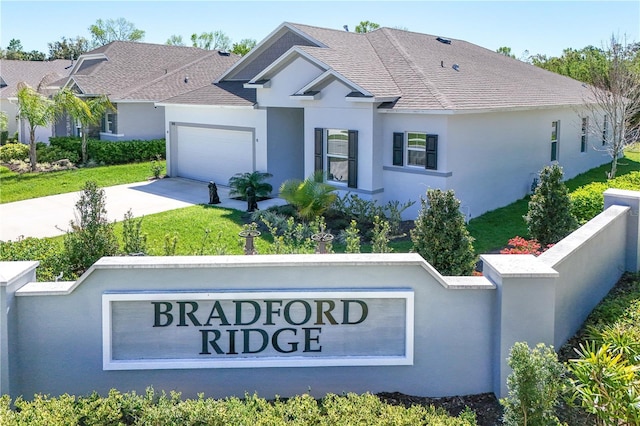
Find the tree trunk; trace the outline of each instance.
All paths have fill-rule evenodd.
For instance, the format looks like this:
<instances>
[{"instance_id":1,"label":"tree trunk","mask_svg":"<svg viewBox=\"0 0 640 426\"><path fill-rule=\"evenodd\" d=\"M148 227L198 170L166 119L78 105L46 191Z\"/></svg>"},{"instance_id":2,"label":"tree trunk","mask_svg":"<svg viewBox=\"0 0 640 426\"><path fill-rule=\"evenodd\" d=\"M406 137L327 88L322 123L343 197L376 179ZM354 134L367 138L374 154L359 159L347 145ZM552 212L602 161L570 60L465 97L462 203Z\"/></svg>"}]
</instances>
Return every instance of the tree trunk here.
<instances>
[{"instance_id":1,"label":"tree trunk","mask_svg":"<svg viewBox=\"0 0 640 426\"><path fill-rule=\"evenodd\" d=\"M608 179L613 179L616 177L617 167L617 156L614 156L614 157L611 163L611 169L609 173L608 174Z\"/></svg>"},{"instance_id":2,"label":"tree trunk","mask_svg":"<svg viewBox=\"0 0 640 426\"><path fill-rule=\"evenodd\" d=\"M88 128L83 127L82 130L82 139L81 148L82 160L83 164L86 164L88 160L87 157L87 134Z\"/></svg>"},{"instance_id":3,"label":"tree trunk","mask_svg":"<svg viewBox=\"0 0 640 426\"><path fill-rule=\"evenodd\" d=\"M30 150L29 155L31 171L33 172L36 171L37 160L36 151L35 132L35 128L31 128L30 131Z\"/></svg>"}]
</instances>

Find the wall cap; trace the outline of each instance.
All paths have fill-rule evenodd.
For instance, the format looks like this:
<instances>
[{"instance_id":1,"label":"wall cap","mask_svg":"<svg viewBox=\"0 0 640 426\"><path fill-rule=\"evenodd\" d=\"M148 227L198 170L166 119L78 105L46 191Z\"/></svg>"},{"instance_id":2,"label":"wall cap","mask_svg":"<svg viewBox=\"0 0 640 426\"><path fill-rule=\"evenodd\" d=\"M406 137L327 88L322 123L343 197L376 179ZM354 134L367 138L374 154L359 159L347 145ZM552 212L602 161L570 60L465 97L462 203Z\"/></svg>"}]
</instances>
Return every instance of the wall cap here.
<instances>
[{"instance_id":1,"label":"wall cap","mask_svg":"<svg viewBox=\"0 0 640 426\"><path fill-rule=\"evenodd\" d=\"M503 278L530 278L534 277L543 278L555 278L559 277L559 273L549 266L542 262L533 255L525 254L485 254L480 256L484 264L492 268Z\"/></svg>"},{"instance_id":2,"label":"wall cap","mask_svg":"<svg viewBox=\"0 0 640 426\"><path fill-rule=\"evenodd\" d=\"M38 261L11 261L9 262L0 262L0 287L6 287L21 277L31 272L39 266L40 262Z\"/></svg>"}]
</instances>

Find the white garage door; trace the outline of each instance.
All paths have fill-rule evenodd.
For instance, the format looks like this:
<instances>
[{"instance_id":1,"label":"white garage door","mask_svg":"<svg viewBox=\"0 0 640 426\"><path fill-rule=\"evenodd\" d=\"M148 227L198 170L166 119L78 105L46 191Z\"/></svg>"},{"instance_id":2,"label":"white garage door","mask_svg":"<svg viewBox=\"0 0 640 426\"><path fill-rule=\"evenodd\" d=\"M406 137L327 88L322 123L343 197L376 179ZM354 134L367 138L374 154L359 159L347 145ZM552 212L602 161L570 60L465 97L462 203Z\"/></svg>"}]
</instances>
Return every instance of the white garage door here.
<instances>
[{"instance_id":1,"label":"white garage door","mask_svg":"<svg viewBox=\"0 0 640 426\"><path fill-rule=\"evenodd\" d=\"M244 131L183 126L177 126L177 175L183 177L203 181L213 181L221 185L227 185L229 178L235 174L254 171L253 133L249 131Z\"/></svg>"}]
</instances>

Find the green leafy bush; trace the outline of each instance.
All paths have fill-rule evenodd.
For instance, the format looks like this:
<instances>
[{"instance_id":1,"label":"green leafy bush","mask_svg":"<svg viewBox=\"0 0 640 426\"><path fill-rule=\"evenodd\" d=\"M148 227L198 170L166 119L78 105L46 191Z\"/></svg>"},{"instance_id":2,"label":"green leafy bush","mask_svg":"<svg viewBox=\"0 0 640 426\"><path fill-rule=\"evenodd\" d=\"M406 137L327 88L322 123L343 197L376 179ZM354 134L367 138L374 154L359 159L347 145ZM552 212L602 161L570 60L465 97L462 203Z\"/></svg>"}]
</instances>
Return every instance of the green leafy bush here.
<instances>
[{"instance_id":1,"label":"green leafy bush","mask_svg":"<svg viewBox=\"0 0 640 426\"><path fill-rule=\"evenodd\" d=\"M29 156L29 146L25 144L19 143L7 143L6 145L0 146L0 162L9 162L12 160L18 160L22 161L26 160Z\"/></svg>"},{"instance_id":2,"label":"green leafy bush","mask_svg":"<svg viewBox=\"0 0 640 426\"><path fill-rule=\"evenodd\" d=\"M555 409L566 384L564 376L565 370L552 347L548 347L543 344L539 344L531 350L526 342L516 342L511 349L508 363L513 372L507 377L507 383L509 390L508 397L501 399L500 403L504 406L504 424L511 426L540 426L561 424L555 414Z\"/></svg>"},{"instance_id":3,"label":"green leafy bush","mask_svg":"<svg viewBox=\"0 0 640 426\"><path fill-rule=\"evenodd\" d=\"M124 217L122 230L123 248L123 253L126 255L143 255L147 253L147 235L142 233L141 229L143 218L134 219L131 209L127 211Z\"/></svg>"},{"instance_id":4,"label":"green leafy bush","mask_svg":"<svg viewBox=\"0 0 640 426\"><path fill-rule=\"evenodd\" d=\"M450 417L444 410L431 407L413 406L409 407L389 405L370 393L359 395L351 393L341 396L329 394L319 401L306 394L282 400L268 401L255 395L246 395L242 400L235 397L220 399L205 398L203 394L194 399L182 400L179 393L158 393L149 388L145 395L138 395L134 392L123 394L112 389L107 397L101 398L95 393L87 397L35 395L31 402L18 397L14 402L16 409L11 409L11 398L5 394L0 399L0 424L17 425L159 425L168 426L199 425L217 426L240 425L258 425L281 426L288 425L311 426L357 425L377 426L388 425L400 425L423 426L429 425L450 426L476 426L475 416L466 410L457 417Z\"/></svg>"},{"instance_id":5,"label":"green leafy bush","mask_svg":"<svg viewBox=\"0 0 640 426\"><path fill-rule=\"evenodd\" d=\"M64 235L64 249L66 260L69 266L68 273L78 276L85 272L90 266L103 256L115 256L118 252L118 243L113 228L113 223L108 223L104 190L98 187L94 181L87 181L84 187L79 200L76 204L76 221L70 221L71 230Z\"/></svg>"},{"instance_id":6,"label":"green leafy bush","mask_svg":"<svg viewBox=\"0 0 640 426\"><path fill-rule=\"evenodd\" d=\"M622 175L606 182L596 182L579 187L570 194L571 202L571 211L582 225L603 211L604 205L604 191L609 188L625 189L639 191L640 189L640 171Z\"/></svg>"},{"instance_id":7,"label":"green leafy bush","mask_svg":"<svg viewBox=\"0 0 640 426\"><path fill-rule=\"evenodd\" d=\"M317 172L302 181L298 179L291 179L284 182L280 188L280 197L284 199L289 203L296 207L298 215L305 220L310 220L325 213L335 201L337 196L334 187L324 182L324 176L322 172Z\"/></svg>"},{"instance_id":8,"label":"green leafy bush","mask_svg":"<svg viewBox=\"0 0 640 426\"><path fill-rule=\"evenodd\" d=\"M473 239L470 235L466 227L464 216L460 211L460 202L456 199L453 191L449 190L445 192L439 189L428 189L426 195L428 199L421 198L421 209L415 222L415 227L411 231L411 238L413 243L414 251L418 253L443 275L456 276L472 275L476 260L472 243Z\"/></svg>"},{"instance_id":9,"label":"green leafy bush","mask_svg":"<svg viewBox=\"0 0 640 426\"><path fill-rule=\"evenodd\" d=\"M29 237L27 238L20 238L15 241L0 241L0 260L5 261L39 261L40 263L37 269L37 279L40 281L54 281L66 268L62 246L59 242L47 239L42 239Z\"/></svg>"},{"instance_id":10,"label":"green leafy bush","mask_svg":"<svg viewBox=\"0 0 640 426\"><path fill-rule=\"evenodd\" d=\"M537 241L543 246L556 243L573 231L578 227L578 222L571 212L571 201L566 187L562 180L563 176L562 168L556 164L545 167L540 173L540 181L528 204L528 211L524 218L528 228L529 236Z\"/></svg>"},{"instance_id":11,"label":"green leafy bush","mask_svg":"<svg viewBox=\"0 0 640 426\"><path fill-rule=\"evenodd\" d=\"M39 163L53 163L53 162L65 159L69 160L72 163L77 164L79 160L79 156L75 152L71 151L66 151L58 147L45 145L37 148L37 159Z\"/></svg>"},{"instance_id":12,"label":"green leafy bush","mask_svg":"<svg viewBox=\"0 0 640 426\"><path fill-rule=\"evenodd\" d=\"M98 164L112 165L117 164L123 164L162 158L166 157L166 144L164 139L148 140L114 141L106 141L91 139L87 141L87 154L89 159ZM81 158L82 142L80 138L68 137L56 137L50 139L50 145L64 151L76 153L77 157Z\"/></svg>"}]
</instances>

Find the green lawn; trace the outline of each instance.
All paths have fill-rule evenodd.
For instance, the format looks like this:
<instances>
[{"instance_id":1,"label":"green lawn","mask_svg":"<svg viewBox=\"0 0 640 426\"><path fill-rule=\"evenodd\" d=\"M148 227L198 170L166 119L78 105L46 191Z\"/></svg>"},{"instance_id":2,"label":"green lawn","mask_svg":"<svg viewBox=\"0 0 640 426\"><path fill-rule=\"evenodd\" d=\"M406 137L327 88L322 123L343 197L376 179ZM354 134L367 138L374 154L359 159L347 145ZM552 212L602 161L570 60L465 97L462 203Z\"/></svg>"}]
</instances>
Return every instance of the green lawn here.
<instances>
[{"instance_id":1,"label":"green lawn","mask_svg":"<svg viewBox=\"0 0 640 426\"><path fill-rule=\"evenodd\" d=\"M529 197L526 197L509 205L484 214L470 221L467 228L475 239L474 248L477 254L487 253L504 247L510 238L517 236L527 237L527 227L522 217L527 213ZM573 191L579 187L592 182L606 182L607 173L610 169L610 164L608 163L599 167L595 168L566 181L566 185L569 191ZM627 151L625 157L619 160L617 176L621 176L634 171L640 171L640 143Z\"/></svg>"},{"instance_id":2,"label":"green lawn","mask_svg":"<svg viewBox=\"0 0 640 426\"><path fill-rule=\"evenodd\" d=\"M28 173L20 174L12 172L5 167L0 167L0 203L6 203L51 195L78 191L82 190L86 181L92 180L97 182L98 186L103 187L143 181L153 176L151 168L151 161L131 164L85 168L80 168L75 170L40 173ZM165 165L164 160L160 164Z\"/></svg>"}]
</instances>

